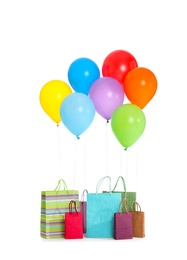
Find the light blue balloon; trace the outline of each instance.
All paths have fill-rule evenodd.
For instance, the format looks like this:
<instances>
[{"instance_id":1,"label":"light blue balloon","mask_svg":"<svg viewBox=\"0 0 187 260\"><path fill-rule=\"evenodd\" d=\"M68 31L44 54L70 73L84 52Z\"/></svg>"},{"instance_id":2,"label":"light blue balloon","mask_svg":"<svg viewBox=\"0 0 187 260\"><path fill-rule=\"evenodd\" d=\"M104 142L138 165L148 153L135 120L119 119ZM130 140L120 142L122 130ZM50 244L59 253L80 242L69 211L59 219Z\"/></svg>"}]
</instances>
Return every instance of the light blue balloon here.
<instances>
[{"instance_id":1,"label":"light blue balloon","mask_svg":"<svg viewBox=\"0 0 187 260\"><path fill-rule=\"evenodd\" d=\"M91 59L82 57L77 59L72 62L68 70L68 79L71 86L75 91L76 92L83 93L87 95L89 94L89 91L91 87L92 83L100 77L100 71L96 63L92 60Z\"/></svg>"},{"instance_id":2,"label":"light blue balloon","mask_svg":"<svg viewBox=\"0 0 187 260\"><path fill-rule=\"evenodd\" d=\"M60 114L62 122L70 132L76 136L79 140L79 136L86 131L91 124L94 118L95 114L95 107L93 101L86 95L82 93L75 93L68 95L63 101L60 107Z\"/></svg>"}]
</instances>

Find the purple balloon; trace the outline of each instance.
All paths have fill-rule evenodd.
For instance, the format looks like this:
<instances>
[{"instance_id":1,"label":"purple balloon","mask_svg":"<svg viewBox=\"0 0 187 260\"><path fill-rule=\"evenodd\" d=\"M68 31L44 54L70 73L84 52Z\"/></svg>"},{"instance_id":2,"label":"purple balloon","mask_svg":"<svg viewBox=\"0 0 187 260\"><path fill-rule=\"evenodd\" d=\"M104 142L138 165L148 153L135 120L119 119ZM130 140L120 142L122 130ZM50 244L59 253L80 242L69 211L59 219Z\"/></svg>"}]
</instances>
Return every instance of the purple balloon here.
<instances>
[{"instance_id":1,"label":"purple balloon","mask_svg":"<svg viewBox=\"0 0 187 260\"><path fill-rule=\"evenodd\" d=\"M111 119L112 115L116 108L123 104L124 98L124 90L122 86L116 79L109 77L103 77L94 81L92 85L91 86L89 94L95 106L95 109L97 112L99 114L108 121L110 119Z\"/></svg>"}]
</instances>

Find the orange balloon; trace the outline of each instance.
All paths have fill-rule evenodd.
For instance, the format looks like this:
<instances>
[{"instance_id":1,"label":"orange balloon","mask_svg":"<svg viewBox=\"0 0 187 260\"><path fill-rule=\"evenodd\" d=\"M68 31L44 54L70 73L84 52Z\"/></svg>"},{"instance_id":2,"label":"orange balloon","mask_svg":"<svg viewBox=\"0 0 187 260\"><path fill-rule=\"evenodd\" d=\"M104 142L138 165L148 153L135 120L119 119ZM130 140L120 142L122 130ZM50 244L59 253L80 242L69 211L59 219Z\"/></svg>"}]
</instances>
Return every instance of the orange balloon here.
<instances>
[{"instance_id":1,"label":"orange balloon","mask_svg":"<svg viewBox=\"0 0 187 260\"><path fill-rule=\"evenodd\" d=\"M156 77L152 71L146 68L140 67L138 67L128 72L124 80L124 86L123 84L125 94L128 99L131 103L136 105L140 107L142 109L148 104L155 94L157 89L157 81Z\"/></svg>"}]
</instances>

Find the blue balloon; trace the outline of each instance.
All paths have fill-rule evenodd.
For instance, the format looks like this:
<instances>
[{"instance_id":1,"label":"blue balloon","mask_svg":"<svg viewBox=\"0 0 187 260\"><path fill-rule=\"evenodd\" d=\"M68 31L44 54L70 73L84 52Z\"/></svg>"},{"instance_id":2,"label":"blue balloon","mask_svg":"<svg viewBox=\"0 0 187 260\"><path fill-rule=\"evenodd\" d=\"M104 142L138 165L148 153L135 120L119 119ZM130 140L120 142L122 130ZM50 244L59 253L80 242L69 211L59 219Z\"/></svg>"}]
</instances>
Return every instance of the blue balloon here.
<instances>
[{"instance_id":1,"label":"blue balloon","mask_svg":"<svg viewBox=\"0 0 187 260\"><path fill-rule=\"evenodd\" d=\"M88 95L91 87L92 83L100 77L100 71L96 63L92 60L88 58L86 58L82 57L84 58L79 58L72 62L68 70L68 79L71 86L75 91L76 92L84 93L84 94Z\"/></svg>"},{"instance_id":2,"label":"blue balloon","mask_svg":"<svg viewBox=\"0 0 187 260\"><path fill-rule=\"evenodd\" d=\"M86 131L91 124L94 118L95 114L95 107L93 101L86 95L82 93L75 93L68 95L63 101L60 107L60 117L61 115L62 122L71 133L75 135L79 140L79 136Z\"/></svg>"}]
</instances>

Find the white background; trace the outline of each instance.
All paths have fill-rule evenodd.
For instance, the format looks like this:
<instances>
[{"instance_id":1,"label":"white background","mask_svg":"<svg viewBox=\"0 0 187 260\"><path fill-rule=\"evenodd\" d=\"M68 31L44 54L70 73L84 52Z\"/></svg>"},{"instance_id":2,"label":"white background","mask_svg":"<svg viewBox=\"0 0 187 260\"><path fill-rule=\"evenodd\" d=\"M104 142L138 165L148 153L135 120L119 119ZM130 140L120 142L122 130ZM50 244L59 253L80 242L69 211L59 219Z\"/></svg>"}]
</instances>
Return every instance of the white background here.
<instances>
[{"instance_id":1,"label":"white background","mask_svg":"<svg viewBox=\"0 0 187 260\"><path fill-rule=\"evenodd\" d=\"M186 159L187 130L186 117L186 94L187 82L186 71L187 49L186 26L187 22L186 9L186 1L178 0L153 1L149 0L114 0L89 1L84 0L54 1L0 1L0 111L1 115L0 138L0 204L1 212L0 217L1 259L90 259L118 259L122 257L130 259L166 259L172 258L187 259L186 246L186 176L187 172ZM39 93L43 85L50 80L59 79L68 82L67 71L71 62L80 57L87 57L93 59L101 69L105 57L111 52L118 49L126 50L133 54L139 65L146 67L154 72L158 81L158 88L154 97L145 108L146 128L140 139L126 153L112 134L110 125L106 125L102 116L96 115L92 124L79 141L61 124L58 129L55 124L43 111L39 102ZM112 239L54 240L45 240L40 237L40 198L41 190L54 189L60 177L65 180L69 188L77 188L81 193L84 188L95 192L97 181L105 175L110 175L114 184L117 177L122 174L126 179L127 190L137 190L137 200L145 211L146 237L142 239L116 241Z\"/></svg>"}]
</instances>

